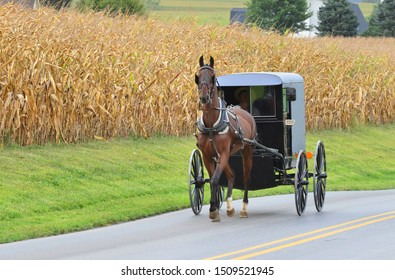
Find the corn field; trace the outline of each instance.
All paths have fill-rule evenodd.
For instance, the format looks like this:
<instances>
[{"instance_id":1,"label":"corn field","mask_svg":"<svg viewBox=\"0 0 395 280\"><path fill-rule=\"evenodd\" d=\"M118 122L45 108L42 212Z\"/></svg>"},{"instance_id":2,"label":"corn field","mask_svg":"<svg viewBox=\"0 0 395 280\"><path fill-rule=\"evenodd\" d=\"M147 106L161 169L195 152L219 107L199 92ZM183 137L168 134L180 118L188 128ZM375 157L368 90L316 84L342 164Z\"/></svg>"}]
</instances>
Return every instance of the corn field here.
<instances>
[{"instance_id":1,"label":"corn field","mask_svg":"<svg viewBox=\"0 0 395 280\"><path fill-rule=\"evenodd\" d=\"M199 25L194 20L167 22L146 18L119 16L109 16L104 13L82 13L72 10L56 11L46 7L36 10L25 9L14 4L0 5L0 144L11 143L24 145L66 142L73 143L97 137L106 139L131 136L148 137L155 134L174 135L191 135L195 130L195 121L199 112L197 91L194 82L194 74L198 68L198 58L202 55L215 57L217 75L239 72L264 71L296 72L305 78L306 129L346 128L358 124L372 123L377 124L394 122L395 96L395 39L338 38L326 38L304 39L263 32L257 29L238 26L221 27L214 25Z\"/></svg>"}]
</instances>

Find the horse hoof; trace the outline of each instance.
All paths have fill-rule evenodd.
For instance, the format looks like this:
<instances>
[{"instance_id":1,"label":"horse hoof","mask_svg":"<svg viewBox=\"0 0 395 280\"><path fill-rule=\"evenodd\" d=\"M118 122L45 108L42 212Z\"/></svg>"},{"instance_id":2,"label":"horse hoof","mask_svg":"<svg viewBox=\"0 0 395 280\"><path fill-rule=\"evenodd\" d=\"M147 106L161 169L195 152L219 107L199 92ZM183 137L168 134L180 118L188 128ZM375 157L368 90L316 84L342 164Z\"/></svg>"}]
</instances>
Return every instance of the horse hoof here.
<instances>
[{"instance_id":1,"label":"horse hoof","mask_svg":"<svg viewBox=\"0 0 395 280\"><path fill-rule=\"evenodd\" d=\"M231 210L227 210L227 216L229 217L233 217L235 215L235 211L233 207Z\"/></svg>"},{"instance_id":2,"label":"horse hoof","mask_svg":"<svg viewBox=\"0 0 395 280\"><path fill-rule=\"evenodd\" d=\"M248 218L248 212L244 210L243 209L240 213L240 218Z\"/></svg>"},{"instance_id":3,"label":"horse hoof","mask_svg":"<svg viewBox=\"0 0 395 280\"><path fill-rule=\"evenodd\" d=\"M219 213L213 220L212 218L212 222L220 222L221 221Z\"/></svg>"},{"instance_id":4,"label":"horse hoof","mask_svg":"<svg viewBox=\"0 0 395 280\"><path fill-rule=\"evenodd\" d=\"M212 212L209 212L209 218L214 220L215 219L216 219L218 215L219 217L219 210L218 209Z\"/></svg>"}]
</instances>

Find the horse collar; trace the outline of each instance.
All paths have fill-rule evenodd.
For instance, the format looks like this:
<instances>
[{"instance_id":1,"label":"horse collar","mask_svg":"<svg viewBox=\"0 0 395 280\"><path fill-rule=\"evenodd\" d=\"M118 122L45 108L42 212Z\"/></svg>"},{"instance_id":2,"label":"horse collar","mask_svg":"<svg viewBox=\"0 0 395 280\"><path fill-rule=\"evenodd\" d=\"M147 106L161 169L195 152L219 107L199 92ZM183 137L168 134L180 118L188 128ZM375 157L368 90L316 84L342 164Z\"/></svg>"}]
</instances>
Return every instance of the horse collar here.
<instances>
[{"instance_id":1,"label":"horse collar","mask_svg":"<svg viewBox=\"0 0 395 280\"><path fill-rule=\"evenodd\" d=\"M205 134L215 133L220 134L226 134L229 128L228 126L229 124L228 111L225 107L225 105L224 101L219 98L218 98L220 102L220 109L219 107L220 114L217 120L213 125L212 127L208 127L204 124L203 117L203 112L201 115L198 119L197 123L197 127L200 133Z\"/></svg>"}]
</instances>

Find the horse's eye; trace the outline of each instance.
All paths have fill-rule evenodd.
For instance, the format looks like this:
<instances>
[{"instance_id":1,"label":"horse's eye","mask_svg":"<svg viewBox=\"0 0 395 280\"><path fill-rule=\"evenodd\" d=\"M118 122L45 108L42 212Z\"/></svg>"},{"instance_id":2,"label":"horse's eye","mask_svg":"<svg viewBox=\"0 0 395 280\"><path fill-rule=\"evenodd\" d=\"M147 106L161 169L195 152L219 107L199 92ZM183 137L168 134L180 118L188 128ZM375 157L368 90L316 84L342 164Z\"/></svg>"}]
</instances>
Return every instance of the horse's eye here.
<instances>
[{"instance_id":1,"label":"horse's eye","mask_svg":"<svg viewBox=\"0 0 395 280\"><path fill-rule=\"evenodd\" d=\"M200 77L199 76L195 74L195 82L198 86L200 83Z\"/></svg>"}]
</instances>

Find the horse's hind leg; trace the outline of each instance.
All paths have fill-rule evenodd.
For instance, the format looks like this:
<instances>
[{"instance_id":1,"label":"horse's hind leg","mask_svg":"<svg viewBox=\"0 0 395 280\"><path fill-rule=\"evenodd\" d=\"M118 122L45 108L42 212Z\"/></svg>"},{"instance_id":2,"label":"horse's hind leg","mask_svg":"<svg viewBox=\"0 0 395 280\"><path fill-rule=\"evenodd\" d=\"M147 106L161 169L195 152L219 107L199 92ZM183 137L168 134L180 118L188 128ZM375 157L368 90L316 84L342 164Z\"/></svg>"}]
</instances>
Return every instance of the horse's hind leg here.
<instances>
[{"instance_id":1,"label":"horse's hind leg","mask_svg":"<svg viewBox=\"0 0 395 280\"><path fill-rule=\"evenodd\" d=\"M242 153L243 161L243 173L244 191L243 204L242 209L240 213L240 217L243 218L247 218L248 216L247 205L248 207L248 192L250 181L250 175L252 167L252 150L251 146L245 146L245 147Z\"/></svg>"},{"instance_id":2,"label":"horse's hind leg","mask_svg":"<svg viewBox=\"0 0 395 280\"><path fill-rule=\"evenodd\" d=\"M232 202L232 193L235 177L233 172L229 164L227 164L224 170L226 176L228 181L227 199L227 215L230 217L234 216L235 212Z\"/></svg>"}]
</instances>

